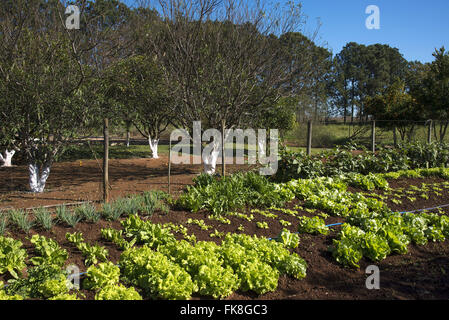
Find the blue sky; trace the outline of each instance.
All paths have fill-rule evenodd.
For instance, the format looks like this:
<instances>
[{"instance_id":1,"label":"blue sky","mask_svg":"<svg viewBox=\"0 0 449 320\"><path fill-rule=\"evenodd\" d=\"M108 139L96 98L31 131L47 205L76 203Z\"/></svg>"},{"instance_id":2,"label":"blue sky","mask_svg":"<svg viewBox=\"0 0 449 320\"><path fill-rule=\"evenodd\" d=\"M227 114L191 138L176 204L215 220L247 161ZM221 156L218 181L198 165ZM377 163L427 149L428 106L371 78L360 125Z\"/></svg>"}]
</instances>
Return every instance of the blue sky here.
<instances>
[{"instance_id":1,"label":"blue sky","mask_svg":"<svg viewBox=\"0 0 449 320\"><path fill-rule=\"evenodd\" d=\"M430 0L426 1L410 0L322 0L303 0L303 11L308 17L308 29L316 25L316 18L320 18L321 22L319 45L327 42L327 46L332 50L334 54L338 53L345 44L351 41L363 44L383 43L398 48L407 60L418 60L422 62L432 62L434 49L444 46L449 50L449 0ZM368 30L365 26L365 20L369 15L364 13L367 5L377 5L380 10L380 30Z\"/></svg>"},{"instance_id":2,"label":"blue sky","mask_svg":"<svg viewBox=\"0 0 449 320\"><path fill-rule=\"evenodd\" d=\"M449 50L449 0L369 0L302 0L303 12L308 18L306 34L313 31L319 18L322 24L316 44L328 47L334 54L338 53L346 43L351 41L367 45L377 43L386 44L398 48L407 60L417 60L423 62L433 61L432 54L436 48L444 47ZM368 30L365 26L365 20L369 15L364 12L368 5L376 5L380 10L380 30ZM265 0L267 5L278 2L287 2L288 0ZM129 3L133 0L122 0L124 2Z\"/></svg>"}]
</instances>

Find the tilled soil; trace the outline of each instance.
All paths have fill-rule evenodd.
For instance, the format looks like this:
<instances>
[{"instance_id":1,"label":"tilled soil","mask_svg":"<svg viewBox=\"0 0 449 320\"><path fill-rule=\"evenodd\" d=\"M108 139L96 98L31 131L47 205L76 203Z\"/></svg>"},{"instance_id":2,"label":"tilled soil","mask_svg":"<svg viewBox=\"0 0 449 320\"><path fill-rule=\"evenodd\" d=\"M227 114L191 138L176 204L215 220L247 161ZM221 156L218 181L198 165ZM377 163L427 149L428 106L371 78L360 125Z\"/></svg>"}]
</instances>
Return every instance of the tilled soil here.
<instances>
[{"instance_id":1,"label":"tilled soil","mask_svg":"<svg viewBox=\"0 0 449 320\"><path fill-rule=\"evenodd\" d=\"M17 166L8 168L0 167L0 209L11 208L28 208L46 205L53 205L65 203L72 203L82 201L101 201L103 196L103 186L102 182L103 176L101 158L99 161L93 160L80 160L72 162L55 163L52 167L46 186L45 192L41 194L29 193L28 167L24 166ZM110 195L111 199L154 189L168 191L168 156L163 155L158 159L143 158L139 159L114 159L109 161ZM192 184L192 179L202 172L202 165L171 164L171 192L176 195L187 185ZM233 171L249 168L245 165L226 165L226 173L232 173ZM221 172L220 160L218 161L217 172Z\"/></svg>"},{"instance_id":2,"label":"tilled soil","mask_svg":"<svg viewBox=\"0 0 449 320\"><path fill-rule=\"evenodd\" d=\"M360 262L360 269L345 268L337 263L329 250L340 229L333 226L329 235L300 235L300 246L295 250L308 264L306 279L296 280L286 276L280 277L277 291L259 296L251 292L236 292L227 299L240 300L256 299L273 300L302 299L306 300L319 299L369 300L432 299L449 299L449 241L438 243L429 243L424 246L410 245L408 254L402 255L392 255L377 264L364 259ZM50 191L37 196L21 192L11 192L5 184L0 185L3 202L0 203L2 207L15 206L24 208L44 205L83 200L100 200L101 194L97 182L88 182L97 178L101 181L101 172L96 174L95 178L89 179L87 172L95 173L96 163L84 162L81 167L76 162L56 165L49 180ZM190 233L195 233L197 239L220 242L219 238L209 237L212 231L240 233L239 226L244 226L244 233L267 237L276 237L284 227L279 223L279 218L293 223L287 229L297 232L297 218L280 212L272 211L279 215L277 220L254 213L255 219L251 222L235 217L228 217L232 223L228 225L209 219L206 212L193 213L182 211L171 210L167 215L157 212L148 219L158 224L170 222L186 225ZM166 168L160 169L156 168L156 161L162 162L167 160L154 160L145 159L112 161L111 168L113 197L154 189L166 190L166 177L163 173ZM68 264L76 264L82 272L86 270L82 255L64 238L67 232L81 231L86 242L104 245L109 251L109 258L114 263L118 262L121 252L117 247L101 238L100 229L109 227L121 229L120 222L111 222L101 221L97 224L79 223L74 229L58 224L50 232L32 229L28 236L18 231L11 231L9 235L22 241L30 256L34 255L33 248L28 239L35 232L54 239L69 252ZM395 211L410 211L449 203L449 192L445 188L440 197L429 192L429 199L418 198L412 202L404 197L402 204L398 205L388 200L387 204ZM173 179L176 183L173 189L179 192L184 187L201 171L201 166L185 168L179 166ZM26 173L22 172L24 168L15 168L0 171L0 179L12 178L17 187L26 188ZM368 266L374 264L380 269L380 289L369 290L366 286L366 279L370 275L364 272ZM406 188L411 185L419 186L423 183L439 183L441 179L427 178L429 179L403 179L389 182L392 188ZM213 228L207 231L201 230L198 226L185 224L188 218L201 219ZM261 229L256 226L256 221L267 222L270 229ZM328 217L326 224L345 221L337 217ZM83 289L86 299L93 299L94 293ZM301 202L294 200L285 207L292 209ZM301 215L310 216L318 214L300 210ZM194 299L210 299L207 297L195 296ZM2 275L0 281L5 281L9 277ZM352 193L362 191L351 188ZM445 208L445 213L449 214L449 208Z\"/></svg>"}]
</instances>

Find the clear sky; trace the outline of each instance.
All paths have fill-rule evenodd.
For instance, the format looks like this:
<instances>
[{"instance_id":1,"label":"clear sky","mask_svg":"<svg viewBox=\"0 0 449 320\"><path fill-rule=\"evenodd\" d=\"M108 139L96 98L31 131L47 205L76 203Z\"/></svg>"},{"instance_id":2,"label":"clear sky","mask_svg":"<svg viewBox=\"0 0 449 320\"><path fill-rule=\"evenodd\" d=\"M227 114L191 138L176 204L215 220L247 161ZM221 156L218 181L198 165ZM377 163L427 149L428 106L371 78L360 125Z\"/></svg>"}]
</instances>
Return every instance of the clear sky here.
<instances>
[{"instance_id":1,"label":"clear sky","mask_svg":"<svg viewBox=\"0 0 449 320\"><path fill-rule=\"evenodd\" d=\"M407 60L418 60L422 62L429 62L433 60L432 54L436 48L444 47L449 50L449 0L308 0L302 0L304 14L308 16L307 30L309 33L313 31L319 18L322 24L319 32L319 36L316 40L317 44L328 47L334 54L338 53L347 42L355 42L367 45L377 43L386 44L398 48ZM368 5L376 5L380 11L380 29L366 29L365 22L369 15L364 12ZM285 2L289 0L262 0L269 4L279 2ZM127 4L133 0L121 0Z\"/></svg>"},{"instance_id":2,"label":"clear sky","mask_svg":"<svg viewBox=\"0 0 449 320\"><path fill-rule=\"evenodd\" d=\"M407 60L418 60L422 62L429 62L433 60L432 54L436 48L444 47L449 50L449 0L349 0L303 0L303 11L308 17L308 27L311 28L316 25L316 19L320 18L322 24L319 35L319 44L327 43L328 47L334 54L338 53L345 44L351 41L363 44L383 43L398 48ZM364 12L368 5L376 5L380 11L380 30L366 29L365 22L369 15Z\"/></svg>"}]
</instances>

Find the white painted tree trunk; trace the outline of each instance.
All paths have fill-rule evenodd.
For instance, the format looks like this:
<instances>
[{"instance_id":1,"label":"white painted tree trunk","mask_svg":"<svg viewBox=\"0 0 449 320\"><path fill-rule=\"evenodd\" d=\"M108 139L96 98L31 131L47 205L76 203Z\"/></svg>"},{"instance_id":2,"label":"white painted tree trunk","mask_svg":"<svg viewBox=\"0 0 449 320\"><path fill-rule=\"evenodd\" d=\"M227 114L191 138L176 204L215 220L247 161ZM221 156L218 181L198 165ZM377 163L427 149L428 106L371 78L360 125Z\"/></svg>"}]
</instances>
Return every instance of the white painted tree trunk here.
<instances>
[{"instance_id":1,"label":"white painted tree trunk","mask_svg":"<svg viewBox=\"0 0 449 320\"><path fill-rule=\"evenodd\" d=\"M149 144L152 154L152 158L156 159L160 158L158 156L158 147L159 139L151 139L151 137L149 137Z\"/></svg>"},{"instance_id":2,"label":"white painted tree trunk","mask_svg":"<svg viewBox=\"0 0 449 320\"><path fill-rule=\"evenodd\" d=\"M204 172L205 173L211 175L215 173L216 166L220 151L220 145L218 142L216 145L215 143L210 153L206 152L206 153L203 152Z\"/></svg>"},{"instance_id":3,"label":"white painted tree trunk","mask_svg":"<svg viewBox=\"0 0 449 320\"><path fill-rule=\"evenodd\" d=\"M29 173L30 187L32 192L35 193L41 193L44 191L46 182L49 176L50 172L50 166L46 165L43 166L42 173L40 172L39 167L38 165L34 164L29 164Z\"/></svg>"},{"instance_id":4,"label":"white painted tree trunk","mask_svg":"<svg viewBox=\"0 0 449 320\"><path fill-rule=\"evenodd\" d=\"M126 136L126 147L129 148L130 144L130 133L131 132L127 131Z\"/></svg>"},{"instance_id":5,"label":"white painted tree trunk","mask_svg":"<svg viewBox=\"0 0 449 320\"><path fill-rule=\"evenodd\" d=\"M11 151L7 150L6 149L3 156L0 152L0 161L3 162L2 166L5 167L11 167L12 165L12 159L14 155L17 152L14 150Z\"/></svg>"}]
</instances>

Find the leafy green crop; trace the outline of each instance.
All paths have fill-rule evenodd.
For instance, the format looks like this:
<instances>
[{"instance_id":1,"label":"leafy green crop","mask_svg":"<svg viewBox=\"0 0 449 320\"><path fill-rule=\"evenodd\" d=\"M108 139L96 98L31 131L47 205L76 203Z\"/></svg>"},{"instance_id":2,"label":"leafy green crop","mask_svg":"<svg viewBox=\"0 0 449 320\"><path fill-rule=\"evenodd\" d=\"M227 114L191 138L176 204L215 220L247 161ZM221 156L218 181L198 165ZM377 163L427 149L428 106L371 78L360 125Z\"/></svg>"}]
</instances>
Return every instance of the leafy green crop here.
<instances>
[{"instance_id":1,"label":"leafy green crop","mask_svg":"<svg viewBox=\"0 0 449 320\"><path fill-rule=\"evenodd\" d=\"M200 294L211 296L215 298L221 298L229 296L232 292L238 288L239 284L238 278L234 273L232 268L223 266L220 254L220 247L213 242L200 241L193 245L184 240L176 243L170 243L165 246L161 247L159 251L172 259L179 265L185 268L192 278L196 285Z\"/></svg>"},{"instance_id":2,"label":"leafy green crop","mask_svg":"<svg viewBox=\"0 0 449 320\"><path fill-rule=\"evenodd\" d=\"M300 233L321 234L326 235L329 233L329 229L326 226L324 220L317 216L311 217L301 216L303 217L298 217L299 221L298 230Z\"/></svg>"},{"instance_id":3,"label":"leafy green crop","mask_svg":"<svg viewBox=\"0 0 449 320\"><path fill-rule=\"evenodd\" d=\"M25 261L27 257L27 253L25 249L22 248L22 242L11 238L0 236L0 274L7 272L16 279L20 277L19 276L18 272L21 272L26 266Z\"/></svg>"},{"instance_id":4,"label":"leafy green crop","mask_svg":"<svg viewBox=\"0 0 449 320\"><path fill-rule=\"evenodd\" d=\"M341 179L350 186L370 191L376 189L381 189L385 190L388 189L389 185L385 178L380 175L374 174L370 172L366 175L361 174L352 172L353 173L348 173L337 177Z\"/></svg>"},{"instance_id":5,"label":"leafy green crop","mask_svg":"<svg viewBox=\"0 0 449 320\"><path fill-rule=\"evenodd\" d=\"M23 297L19 295L9 295L2 289L0 289L0 301L11 300L23 300ZM4 286L3 282L0 281L0 288L3 288Z\"/></svg>"},{"instance_id":6,"label":"leafy green crop","mask_svg":"<svg viewBox=\"0 0 449 320\"><path fill-rule=\"evenodd\" d=\"M351 226L348 224L343 224L339 240L335 239L333 241L335 248L332 248L332 252L335 259L340 263L344 265L352 267L359 268L358 262L362 259L363 255L362 248L362 240L364 235L364 231L356 227Z\"/></svg>"},{"instance_id":7,"label":"leafy green crop","mask_svg":"<svg viewBox=\"0 0 449 320\"><path fill-rule=\"evenodd\" d=\"M78 294L74 294L64 293L49 298L48 300L80 300L77 295Z\"/></svg>"},{"instance_id":8,"label":"leafy green crop","mask_svg":"<svg viewBox=\"0 0 449 320\"><path fill-rule=\"evenodd\" d=\"M96 264L100 261L106 261L109 254L106 248L102 247L98 245L92 245L85 243L81 233L77 232L72 234L68 233L66 235L66 239L70 242L75 245L77 249L81 251L82 254L86 257L85 264L88 265Z\"/></svg>"},{"instance_id":9,"label":"leafy green crop","mask_svg":"<svg viewBox=\"0 0 449 320\"><path fill-rule=\"evenodd\" d=\"M87 273L86 279L83 281L87 289L97 290L107 286L114 285L118 284L120 276L120 271L119 267L115 266L112 262L109 261L105 263L100 263L96 266L90 266L87 270L86 275Z\"/></svg>"},{"instance_id":10,"label":"leafy green crop","mask_svg":"<svg viewBox=\"0 0 449 320\"><path fill-rule=\"evenodd\" d=\"M124 228L125 235L128 237L133 237L137 243L144 243L153 248L157 248L158 246L163 245L170 242L176 241L176 239L171 231L169 227L164 227L159 224L154 224L149 221L144 221L137 215L131 215L125 220L121 222L121 223Z\"/></svg>"},{"instance_id":11,"label":"leafy green crop","mask_svg":"<svg viewBox=\"0 0 449 320\"><path fill-rule=\"evenodd\" d=\"M123 236L123 231L110 228L106 228L101 230L101 234L103 238L109 241L110 241L119 247L120 249L125 250L130 248L135 244L136 240L135 238L128 242Z\"/></svg>"},{"instance_id":12,"label":"leafy green crop","mask_svg":"<svg viewBox=\"0 0 449 320\"><path fill-rule=\"evenodd\" d=\"M285 194L265 177L253 172L239 173L224 177L220 179L210 178L197 178L195 186L188 186L186 191L177 199L177 205L192 212L196 212L202 209L206 209L217 215L225 214L228 212L243 208L247 206L268 207L274 205L281 205L292 198L285 198Z\"/></svg>"},{"instance_id":13,"label":"leafy green crop","mask_svg":"<svg viewBox=\"0 0 449 320\"><path fill-rule=\"evenodd\" d=\"M28 277L11 281L10 281L9 286L5 289L6 293L10 295L17 294L25 298L49 299L56 296L67 294L73 287L72 283L67 280L67 273L58 266L49 264L42 264L28 269Z\"/></svg>"},{"instance_id":14,"label":"leafy green crop","mask_svg":"<svg viewBox=\"0 0 449 320\"><path fill-rule=\"evenodd\" d=\"M127 288L120 284L116 284L114 285L109 285L102 288L95 296L95 300L142 300L142 298L138 292L133 287Z\"/></svg>"},{"instance_id":15,"label":"leafy green crop","mask_svg":"<svg viewBox=\"0 0 449 320\"><path fill-rule=\"evenodd\" d=\"M297 234L292 233L288 230L284 228L277 237L276 240L281 243L287 248L289 248L293 249L297 247L298 247L299 241L299 235Z\"/></svg>"},{"instance_id":16,"label":"leafy green crop","mask_svg":"<svg viewBox=\"0 0 449 320\"><path fill-rule=\"evenodd\" d=\"M53 278L47 279L41 283L37 287L37 291L40 297L47 299L59 295L68 293L69 289L67 279L65 275L61 273Z\"/></svg>"},{"instance_id":17,"label":"leafy green crop","mask_svg":"<svg viewBox=\"0 0 449 320\"><path fill-rule=\"evenodd\" d=\"M275 177L277 181L285 182L294 179L310 179L318 177L332 177L349 173L354 173L367 175L371 173L382 173L405 170L433 167L435 168L445 166L449 163L449 144L445 143L414 143L410 144L403 144L394 149L380 148L375 154L371 152L367 151L357 155L353 155L350 150L344 150L340 148L335 148L332 150L326 150L317 154L309 156L304 151L296 152L289 151L285 149L281 149L277 172ZM371 187L371 183L362 182L361 186ZM384 177L387 178L393 177L390 175Z\"/></svg>"},{"instance_id":18,"label":"leafy green crop","mask_svg":"<svg viewBox=\"0 0 449 320\"><path fill-rule=\"evenodd\" d=\"M387 213L379 214L360 211L358 215L352 216L348 223L344 224L338 240L334 238L334 243L333 254L337 261L345 265L358 268L358 261L364 256L373 261L379 261L386 258L389 254L393 253L404 254L408 252L407 246L411 242L421 245L425 244L429 241L444 241L449 234L449 217L432 213L425 213L417 214L409 213L405 214L393 213Z\"/></svg>"},{"instance_id":19,"label":"leafy green crop","mask_svg":"<svg viewBox=\"0 0 449 320\"><path fill-rule=\"evenodd\" d=\"M123 252L120 258L119 264L125 278L132 284L141 288L151 296L155 298L174 300L180 299L182 300L189 299L196 289L190 275L182 268L160 252L156 252L145 245L140 248L131 248Z\"/></svg>"},{"instance_id":20,"label":"leafy green crop","mask_svg":"<svg viewBox=\"0 0 449 320\"><path fill-rule=\"evenodd\" d=\"M256 226L261 229L268 229L269 227L267 222L256 222Z\"/></svg>"},{"instance_id":21,"label":"leafy green crop","mask_svg":"<svg viewBox=\"0 0 449 320\"><path fill-rule=\"evenodd\" d=\"M32 236L30 241L35 247L36 250L40 256L31 258L31 262L35 265L43 265L47 264L56 265L62 267L68 258L68 254L66 250L61 248L56 241L47 238L36 234Z\"/></svg>"}]
</instances>

